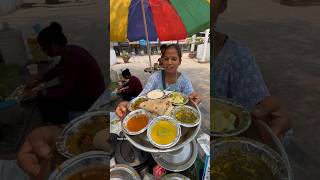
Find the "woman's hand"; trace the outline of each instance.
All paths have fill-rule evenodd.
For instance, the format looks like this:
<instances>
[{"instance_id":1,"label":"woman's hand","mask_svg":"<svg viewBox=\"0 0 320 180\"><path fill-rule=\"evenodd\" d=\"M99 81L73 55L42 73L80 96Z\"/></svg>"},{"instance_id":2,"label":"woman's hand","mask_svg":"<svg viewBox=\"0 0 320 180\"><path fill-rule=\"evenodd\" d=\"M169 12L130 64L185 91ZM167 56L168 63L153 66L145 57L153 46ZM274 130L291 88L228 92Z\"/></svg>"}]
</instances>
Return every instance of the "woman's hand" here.
<instances>
[{"instance_id":1,"label":"woman's hand","mask_svg":"<svg viewBox=\"0 0 320 180\"><path fill-rule=\"evenodd\" d=\"M119 94L122 92L121 88L119 89L118 90L117 88L116 93Z\"/></svg>"},{"instance_id":2,"label":"woman's hand","mask_svg":"<svg viewBox=\"0 0 320 180\"><path fill-rule=\"evenodd\" d=\"M201 98L199 94L195 92L191 93L189 96L190 100L194 102L195 104L199 104L201 102Z\"/></svg>"},{"instance_id":3,"label":"woman's hand","mask_svg":"<svg viewBox=\"0 0 320 180\"><path fill-rule=\"evenodd\" d=\"M29 82L28 82L26 86L28 87L26 88L32 89L40 84L43 78L42 79L42 75L38 75L36 76Z\"/></svg>"},{"instance_id":4,"label":"woman's hand","mask_svg":"<svg viewBox=\"0 0 320 180\"><path fill-rule=\"evenodd\" d=\"M128 108L127 107L129 103L128 101L123 101L119 103L116 109L116 114L121 118L123 118L126 114Z\"/></svg>"},{"instance_id":5,"label":"woman's hand","mask_svg":"<svg viewBox=\"0 0 320 180\"><path fill-rule=\"evenodd\" d=\"M55 139L59 134L61 130L59 127L53 126L44 126L46 127L41 127L34 130L28 135L17 156L17 161L19 166L28 174L32 177L43 178L45 177L38 177L42 175L40 174L39 173L41 168L45 168L41 166L43 161L44 161L49 158L52 153L53 152L54 152L53 146L54 148Z\"/></svg>"},{"instance_id":6,"label":"woman's hand","mask_svg":"<svg viewBox=\"0 0 320 180\"><path fill-rule=\"evenodd\" d=\"M252 114L253 120L262 120L268 124L276 135L281 139L284 135L287 130L291 127L291 124L289 120L287 111L272 97L270 96L265 98L260 102L260 103L256 105L251 114Z\"/></svg>"},{"instance_id":7,"label":"woman's hand","mask_svg":"<svg viewBox=\"0 0 320 180\"><path fill-rule=\"evenodd\" d=\"M26 88L23 93L23 96L28 97L36 97L38 93L38 91L33 89L27 88Z\"/></svg>"}]
</instances>

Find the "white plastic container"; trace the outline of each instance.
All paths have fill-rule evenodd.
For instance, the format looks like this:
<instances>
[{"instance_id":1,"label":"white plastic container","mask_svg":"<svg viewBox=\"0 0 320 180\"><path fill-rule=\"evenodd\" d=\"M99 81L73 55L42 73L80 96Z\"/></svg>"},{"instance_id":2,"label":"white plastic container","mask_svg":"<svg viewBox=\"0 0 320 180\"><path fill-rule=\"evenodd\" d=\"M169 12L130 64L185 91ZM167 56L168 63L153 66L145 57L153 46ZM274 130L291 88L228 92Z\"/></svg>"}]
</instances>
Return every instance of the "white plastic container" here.
<instances>
[{"instance_id":1,"label":"white plastic container","mask_svg":"<svg viewBox=\"0 0 320 180\"><path fill-rule=\"evenodd\" d=\"M114 49L112 48L110 48L110 66L115 65L117 62L116 54Z\"/></svg>"},{"instance_id":2,"label":"white plastic container","mask_svg":"<svg viewBox=\"0 0 320 180\"><path fill-rule=\"evenodd\" d=\"M10 28L10 27L7 23L3 23L3 27L4 27L0 33L0 47L3 59L6 64L17 64L22 66L26 64L27 62L27 55L21 31Z\"/></svg>"},{"instance_id":3,"label":"white plastic container","mask_svg":"<svg viewBox=\"0 0 320 180\"><path fill-rule=\"evenodd\" d=\"M15 10L16 8L16 2L13 0L0 0L0 16L5 15Z\"/></svg>"},{"instance_id":4,"label":"white plastic container","mask_svg":"<svg viewBox=\"0 0 320 180\"><path fill-rule=\"evenodd\" d=\"M209 62L210 60L210 43L207 44L206 52L204 52L205 46L204 48L204 44L201 44L197 46L197 53L196 57L198 60L198 62L205 63L205 62ZM202 61L203 53L205 53L205 59L203 60Z\"/></svg>"}]
</instances>

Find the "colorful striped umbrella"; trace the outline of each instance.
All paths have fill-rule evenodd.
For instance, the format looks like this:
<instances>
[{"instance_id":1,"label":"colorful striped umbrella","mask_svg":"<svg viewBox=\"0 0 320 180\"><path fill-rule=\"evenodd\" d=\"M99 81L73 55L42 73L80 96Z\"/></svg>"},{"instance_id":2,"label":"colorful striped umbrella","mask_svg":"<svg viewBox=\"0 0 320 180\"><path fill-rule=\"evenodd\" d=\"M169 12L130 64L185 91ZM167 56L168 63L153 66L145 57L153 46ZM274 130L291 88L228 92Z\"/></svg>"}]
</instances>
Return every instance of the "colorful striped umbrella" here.
<instances>
[{"instance_id":1,"label":"colorful striped umbrella","mask_svg":"<svg viewBox=\"0 0 320 180\"><path fill-rule=\"evenodd\" d=\"M210 27L210 0L110 0L110 39L115 42L136 41L143 39L150 41L156 41L159 39L160 41L179 40L187 38Z\"/></svg>"}]
</instances>

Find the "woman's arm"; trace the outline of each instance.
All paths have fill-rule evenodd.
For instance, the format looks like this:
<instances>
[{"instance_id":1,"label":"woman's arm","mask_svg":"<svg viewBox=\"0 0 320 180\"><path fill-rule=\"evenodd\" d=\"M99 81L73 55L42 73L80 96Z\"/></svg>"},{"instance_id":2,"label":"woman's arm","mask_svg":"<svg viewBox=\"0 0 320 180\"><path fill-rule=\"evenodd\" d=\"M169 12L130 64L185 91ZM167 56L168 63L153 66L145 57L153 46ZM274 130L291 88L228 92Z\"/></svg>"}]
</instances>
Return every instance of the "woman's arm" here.
<instances>
[{"instance_id":1,"label":"woman's arm","mask_svg":"<svg viewBox=\"0 0 320 180\"><path fill-rule=\"evenodd\" d=\"M43 74L41 81L45 81L46 82L51 80L55 78L60 76L63 72L63 65L61 61L60 60L59 64L58 64L47 72Z\"/></svg>"}]
</instances>

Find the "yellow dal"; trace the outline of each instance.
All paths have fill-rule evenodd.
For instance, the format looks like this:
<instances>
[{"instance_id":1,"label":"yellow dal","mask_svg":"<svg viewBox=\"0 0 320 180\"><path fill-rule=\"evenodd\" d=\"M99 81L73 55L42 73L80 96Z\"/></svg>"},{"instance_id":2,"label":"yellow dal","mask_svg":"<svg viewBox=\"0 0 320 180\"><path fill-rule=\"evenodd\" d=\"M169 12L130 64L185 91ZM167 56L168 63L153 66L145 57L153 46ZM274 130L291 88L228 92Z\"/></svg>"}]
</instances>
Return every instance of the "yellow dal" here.
<instances>
[{"instance_id":1,"label":"yellow dal","mask_svg":"<svg viewBox=\"0 0 320 180\"><path fill-rule=\"evenodd\" d=\"M164 120L160 120L154 125L151 131L151 138L158 144L162 145L166 145L172 143L175 139L177 135L177 130L176 126L172 123L168 121Z\"/></svg>"}]
</instances>

